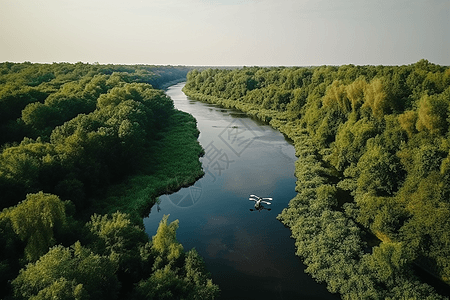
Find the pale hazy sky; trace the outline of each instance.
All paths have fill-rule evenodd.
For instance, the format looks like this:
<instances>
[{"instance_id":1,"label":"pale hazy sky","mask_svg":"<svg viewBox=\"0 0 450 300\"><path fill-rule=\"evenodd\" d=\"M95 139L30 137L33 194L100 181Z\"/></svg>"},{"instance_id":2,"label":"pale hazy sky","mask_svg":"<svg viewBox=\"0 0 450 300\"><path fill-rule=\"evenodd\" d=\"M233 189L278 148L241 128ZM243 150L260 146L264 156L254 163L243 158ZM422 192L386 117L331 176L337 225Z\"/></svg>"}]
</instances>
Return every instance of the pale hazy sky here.
<instances>
[{"instance_id":1,"label":"pale hazy sky","mask_svg":"<svg viewBox=\"0 0 450 300\"><path fill-rule=\"evenodd\" d=\"M413 63L423 58L440 65L450 65L450 0L214 0L0 0L0 62L6 61L21 62L76 62L129 64L198 65L280 65L287 66L356 64L361 65L399 65Z\"/></svg>"}]
</instances>

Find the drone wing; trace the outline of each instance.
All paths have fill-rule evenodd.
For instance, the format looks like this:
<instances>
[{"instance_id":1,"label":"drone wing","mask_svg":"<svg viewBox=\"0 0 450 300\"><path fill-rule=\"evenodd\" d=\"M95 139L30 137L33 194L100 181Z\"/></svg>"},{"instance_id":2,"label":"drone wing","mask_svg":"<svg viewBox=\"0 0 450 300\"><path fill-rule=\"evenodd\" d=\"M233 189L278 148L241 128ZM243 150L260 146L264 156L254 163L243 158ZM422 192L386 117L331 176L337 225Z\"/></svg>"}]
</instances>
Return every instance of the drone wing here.
<instances>
[{"instance_id":1,"label":"drone wing","mask_svg":"<svg viewBox=\"0 0 450 300\"><path fill-rule=\"evenodd\" d=\"M258 200L253 198L249 198L250 201L258 201Z\"/></svg>"},{"instance_id":2,"label":"drone wing","mask_svg":"<svg viewBox=\"0 0 450 300\"><path fill-rule=\"evenodd\" d=\"M270 206L271 202L264 201L261 201L262 203L269 204Z\"/></svg>"},{"instance_id":3,"label":"drone wing","mask_svg":"<svg viewBox=\"0 0 450 300\"><path fill-rule=\"evenodd\" d=\"M252 195L254 194L250 195L251 198L260 199L260 197L256 195Z\"/></svg>"},{"instance_id":4,"label":"drone wing","mask_svg":"<svg viewBox=\"0 0 450 300\"><path fill-rule=\"evenodd\" d=\"M274 199L272 198L262 198L262 200L271 201Z\"/></svg>"}]
</instances>

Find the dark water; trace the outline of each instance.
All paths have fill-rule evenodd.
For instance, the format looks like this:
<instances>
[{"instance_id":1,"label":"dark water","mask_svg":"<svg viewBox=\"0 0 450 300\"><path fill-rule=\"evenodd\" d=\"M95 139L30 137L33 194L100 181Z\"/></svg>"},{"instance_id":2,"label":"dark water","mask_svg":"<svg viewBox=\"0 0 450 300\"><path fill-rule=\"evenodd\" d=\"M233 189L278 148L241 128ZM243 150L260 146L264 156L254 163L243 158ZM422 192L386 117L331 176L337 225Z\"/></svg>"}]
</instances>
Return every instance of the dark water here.
<instances>
[{"instance_id":1,"label":"dark water","mask_svg":"<svg viewBox=\"0 0 450 300\"><path fill-rule=\"evenodd\" d=\"M339 299L336 295L330 294L323 285L318 284L304 272L304 266L295 254L294 240L290 238L290 231L275 218L295 195L295 187L294 164L296 160L293 147L282 134L274 130L269 126L250 119L240 112L202 103L187 98L181 90L184 84L178 84L168 89L167 93L173 100L177 109L190 113L197 119L200 132L199 140L207 154L201 159L206 175L189 188L185 188L174 194L161 196L160 212L155 205L148 218L143 219L146 231L150 236L155 234L160 220L164 214L170 214L169 222L179 218L180 226L177 232L177 238L187 250L195 247L204 259L213 279L221 288L221 299ZM272 204L265 207L272 210L251 211L255 203L248 200L250 194L273 198Z\"/></svg>"}]
</instances>

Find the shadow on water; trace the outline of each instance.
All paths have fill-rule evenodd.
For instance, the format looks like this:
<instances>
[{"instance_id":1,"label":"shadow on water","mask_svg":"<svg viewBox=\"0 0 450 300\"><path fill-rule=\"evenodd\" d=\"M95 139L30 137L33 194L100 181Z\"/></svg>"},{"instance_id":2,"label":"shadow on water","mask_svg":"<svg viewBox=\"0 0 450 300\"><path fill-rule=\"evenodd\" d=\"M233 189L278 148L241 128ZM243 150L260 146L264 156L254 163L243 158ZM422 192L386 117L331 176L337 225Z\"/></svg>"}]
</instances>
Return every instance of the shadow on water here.
<instances>
[{"instance_id":1,"label":"shadow on water","mask_svg":"<svg viewBox=\"0 0 450 300\"><path fill-rule=\"evenodd\" d=\"M287 288L279 283L280 279L277 275L277 269L271 270L273 275L262 278L246 274L242 272L236 271L230 268L226 260L217 260L212 263L215 268L225 270L225 273L233 273L233 278L223 278L223 275L219 274L212 274L213 282L222 282L220 299L226 300L227 299L241 300L256 299L301 299L316 300L327 299L324 295L318 294L315 290L311 290L309 286L300 284L300 288L302 289L301 295L299 295L298 288L299 283L290 281L292 285L291 289ZM340 299L336 295L332 295L332 299ZM243 281L246 285L241 285Z\"/></svg>"}]
</instances>

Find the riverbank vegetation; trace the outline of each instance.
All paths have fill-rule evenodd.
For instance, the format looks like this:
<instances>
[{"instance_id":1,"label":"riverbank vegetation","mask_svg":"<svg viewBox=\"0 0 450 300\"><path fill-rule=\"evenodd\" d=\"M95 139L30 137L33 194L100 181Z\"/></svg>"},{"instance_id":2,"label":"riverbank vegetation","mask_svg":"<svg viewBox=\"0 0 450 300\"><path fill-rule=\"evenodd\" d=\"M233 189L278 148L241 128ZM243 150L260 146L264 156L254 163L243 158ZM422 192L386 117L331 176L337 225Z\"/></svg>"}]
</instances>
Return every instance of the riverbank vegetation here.
<instances>
[{"instance_id":1,"label":"riverbank vegetation","mask_svg":"<svg viewBox=\"0 0 450 300\"><path fill-rule=\"evenodd\" d=\"M298 254L307 266L306 271L318 281L326 283L330 292L340 293L343 299L441 299L448 290L436 290L426 282L432 275L445 283L450 284L450 141L449 136L450 114L450 69L422 60L414 64L402 66L368 66L274 67L270 68L248 67L232 70L193 70L188 74L184 92L192 98L238 109L269 123L294 141L298 159L296 163L297 195L277 218L291 229ZM420 278L415 271L419 268L428 272Z\"/></svg>"},{"instance_id":2,"label":"riverbank vegetation","mask_svg":"<svg viewBox=\"0 0 450 300\"><path fill-rule=\"evenodd\" d=\"M199 132L192 116L174 109L172 100L161 90L154 89L185 78L188 68L178 67L100 65L60 63L56 64L0 63L0 70L0 247L0 299L214 299L218 293L218 287L212 283L202 259L194 249L186 252L176 239L177 220L168 224L168 216L164 217L154 237L150 240L143 229L142 218L155 202L158 195L175 190L194 181L203 174L199 158L203 151L197 140Z\"/></svg>"}]
</instances>

